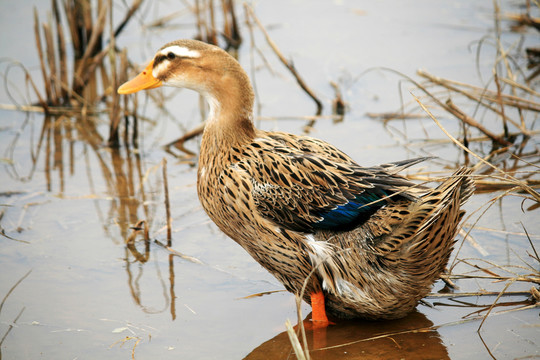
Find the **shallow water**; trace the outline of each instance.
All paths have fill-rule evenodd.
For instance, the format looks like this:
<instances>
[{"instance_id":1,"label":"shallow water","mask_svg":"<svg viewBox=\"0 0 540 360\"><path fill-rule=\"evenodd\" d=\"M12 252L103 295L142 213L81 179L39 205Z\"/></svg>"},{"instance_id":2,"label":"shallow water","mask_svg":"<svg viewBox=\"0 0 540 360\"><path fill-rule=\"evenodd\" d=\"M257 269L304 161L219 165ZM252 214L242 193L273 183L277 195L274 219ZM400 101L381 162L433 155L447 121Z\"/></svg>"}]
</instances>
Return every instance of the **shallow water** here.
<instances>
[{"instance_id":1,"label":"shallow water","mask_svg":"<svg viewBox=\"0 0 540 360\"><path fill-rule=\"evenodd\" d=\"M280 359L293 358L284 322L297 320L294 296L283 291L246 299L249 295L283 289L281 285L211 223L199 204L196 193L196 159L177 159L160 147L200 123L199 98L191 92L166 89L168 115L140 97L141 113L152 120L141 121L139 151L124 147L116 151L105 147L109 118L104 114L88 123L76 117L46 118L40 114L0 110L0 147L3 166L0 170L1 227L6 236L0 237L0 323L1 353L6 359L119 358L158 359ZM492 2L444 1L317 2L302 0L292 2L278 1L256 3L255 10L284 54L293 60L298 71L321 98L328 114L334 94L329 82L337 82L349 107L344 121L318 120L309 133L335 144L365 166L428 154L439 156L423 166L431 170L454 166L463 160L459 152L447 144L421 142L424 138L446 139L432 120L417 120L384 124L364 114L394 111L400 107L399 76L374 67L390 68L412 77L419 67L439 76L478 85L482 84L476 69L476 43L485 36L494 35ZM517 306L496 307L477 333L481 320L468 320L467 315L493 303L495 296L452 299L427 298L434 308L422 304L408 318L389 322L346 321L321 332L307 334L314 359L385 358L467 359L539 357L540 322L538 309L499 313ZM293 117L313 115L315 107L276 58L255 29L255 42L273 70L268 70L259 55L250 48L248 30L243 28L244 43L238 57L256 84L259 108L257 125L263 128L302 133L307 122ZM537 246L540 232L538 210L526 210L533 203L511 196L499 201L485 213L472 233L481 250L464 241L459 258L478 258L502 265L531 263L529 243L523 233L522 223ZM38 3L42 20L49 4L28 0L0 4L1 53L22 62L40 83L39 64L33 45L31 6ZM195 35L191 25L142 31L140 24L181 8L178 2L154 2L147 5L118 40L119 47L128 47L130 59L142 64L166 41ZM161 169L162 158L167 158L173 233L172 249L200 260L203 265L180 258L153 242L146 248L140 236L134 250L124 243L139 219L148 220L151 238L166 243L166 220ZM501 291L506 284L483 280L458 280L459 291ZM27 103L20 72L13 68L8 74L10 93L18 103ZM493 64L494 48L484 45L478 65L482 74L488 77ZM476 194L465 207L471 214L498 194ZM523 35L509 32L506 24L503 38L506 44L515 44ZM450 116L440 119L451 132L459 126ZM5 88L0 89L0 104L13 103ZM515 283L508 291L528 290L532 284ZM525 45L540 44L539 38L525 34ZM499 302L524 301L526 296L502 297ZM503 2L503 10L518 12L514 2ZM196 153L199 139L193 139L185 146ZM402 86L405 102L411 101L408 84ZM533 150L539 143L538 136L526 145ZM191 24L193 20L184 16L177 24ZM305 303L302 308L304 318L311 310ZM471 270L461 263L455 272ZM439 291L444 285L438 282L433 290ZM371 340L384 332L392 335ZM522 274L529 269L513 269Z\"/></svg>"}]
</instances>

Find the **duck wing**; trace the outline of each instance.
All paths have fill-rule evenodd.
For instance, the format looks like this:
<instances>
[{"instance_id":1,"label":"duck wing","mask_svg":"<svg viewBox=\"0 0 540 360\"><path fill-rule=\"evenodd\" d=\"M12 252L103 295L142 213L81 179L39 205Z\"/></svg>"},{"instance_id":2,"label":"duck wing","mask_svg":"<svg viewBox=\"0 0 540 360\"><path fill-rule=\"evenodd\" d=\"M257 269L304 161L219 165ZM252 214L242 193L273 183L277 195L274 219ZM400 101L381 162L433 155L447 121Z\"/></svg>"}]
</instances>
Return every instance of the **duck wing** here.
<instances>
[{"instance_id":1,"label":"duck wing","mask_svg":"<svg viewBox=\"0 0 540 360\"><path fill-rule=\"evenodd\" d=\"M389 202L404 198L415 200L415 192L409 190L415 185L396 173L427 158L420 158L366 168L360 166L338 149L323 141L307 137L297 137L293 135L281 133L272 133L272 135L258 138L244 149L242 168L251 172L252 194L256 206L260 214L286 229L304 232L312 232L319 229L332 230L346 230L351 229L366 221L374 213Z\"/></svg>"}]
</instances>

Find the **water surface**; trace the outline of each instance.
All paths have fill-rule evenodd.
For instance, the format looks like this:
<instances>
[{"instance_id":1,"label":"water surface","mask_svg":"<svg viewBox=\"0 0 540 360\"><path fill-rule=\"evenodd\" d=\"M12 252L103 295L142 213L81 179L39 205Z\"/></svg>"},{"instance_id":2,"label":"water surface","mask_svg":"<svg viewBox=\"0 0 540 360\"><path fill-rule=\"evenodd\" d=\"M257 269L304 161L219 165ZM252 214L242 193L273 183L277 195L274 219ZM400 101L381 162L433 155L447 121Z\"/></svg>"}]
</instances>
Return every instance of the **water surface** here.
<instances>
[{"instance_id":1,"label":"water surface","mask_svg":"<svg viewBox=\"0 0 540 360\"><path fill-rule=\"evenodd\" d=\"M249 359L291 358L291 346L284 329L286 319L297 320L294 296L284 291L245 299L248 295L284 289L280 284L210 222L199 204L196 193L196 158L173 158L161 148L201 122L198 98L193 92L164 89L167 113L139 97L141 112L148 120L140 122L139 150L125 147L115 150L105 147L109 122L106 113L92 120L93 128L76 116L46 118L42 114L0 110L0 144L2 163L0 178L1 227L6 236L0 237L0 294L5 300L0 308L1 353L6 359L117 358L159 359ZM349 109L342 123L326 119L317 121L309 133L337 145L364 166L428 154L440 157L416 168L425 170L452 169L464 160L460 152L446 143L425 143L425 138L447 139L431 120L396 121L385 125L365 114L394 111L400 107L400 85L406 102L411 101L410 84L400 84L400 77L381 68L390 68L412 77L422 67L435 75L481 86L482 80L478 73L476 47L482 38L493 39L493 3L464 1L297 1L258 2L254 9L276 43L324 103L324 115L329 115L334 92L329 81L337 82ZM526 358L539 357L539 312L535 309L496 314L498 307L478 331L480 320L461 322L483 305L491 305L496 297L475 297L456 300L428 299L435 307L421 305L406 319L389 322L348 321L329 328L325 334L307 333L314 359L397 358L449 358L453 359ZM256 81L259 128L302 133L307 122L294 117L314 115L315 107L278 60L256 28L254 41L270 68L250 45L249 30L242 25L243 44L238 59ZM540 230L538 210L525 211L532 203L510 195L499 201L484 214L472 232L482 251L465 241L458 257L480 259L501 265L532 263L530 245L523 233L522 223L537 246ZM179 2L149 2L118 39L118 46L127 48L131 60L143 65L164 42L195 35L192 17L184 16L174 21L182 26L142 30L141 24L183 8ZM32 8L36 4L43 20L48 10L44 2L26 0L0 3L1 53L26 65L40 87L39 61L34 50ZM124 245L133 225L143 218L149 224L151 238L166 243L166 226L161 160L168 160L168 180L172 213L173 249L201 260L202 265L180 258L153 242L147 247L139 236L134 248ZM10 90L0 89L1 104L28 103L21 72L14 68L7 73ZM458 280L459 291L500 291L506 284L477 280ZM479 73L489 77L494 60L493 41L485 41L478 64ZM539 45L538 37L509 32L507 23L502 36L507 47L524 37L525 45ZM476 194L465 207L471 214L500 193ZM458 131L460 125L449 115L440 114L442 123L451 131ZM528 290L532 284L515 283L508 291ZM503 2L503 11L520 11L514 2ZM197 154L199 142L196 137L185 146ZM523 301L526 296L504 297L500 302ZM538 136L527 144L529 151L538 146ZM390 337L364 341L383 333L392 333ZM309 305L302 305L303 317L310 313ZM530 273L531 269L515 268L517 273ZM460 264L456 272L471 270ZM238 5L239 18L244 19L243 9ZM437 282L434 292L444 288Z\"/></svg>"}]
</instances>

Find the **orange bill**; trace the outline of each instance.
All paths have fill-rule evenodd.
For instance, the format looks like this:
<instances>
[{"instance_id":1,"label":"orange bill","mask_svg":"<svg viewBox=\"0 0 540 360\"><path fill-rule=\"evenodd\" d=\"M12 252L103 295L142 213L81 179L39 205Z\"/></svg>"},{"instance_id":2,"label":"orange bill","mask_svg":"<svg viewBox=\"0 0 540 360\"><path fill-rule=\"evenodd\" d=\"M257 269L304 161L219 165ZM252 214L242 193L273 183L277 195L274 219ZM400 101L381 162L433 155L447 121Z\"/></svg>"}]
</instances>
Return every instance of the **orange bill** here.
<instances>
[{"instance_id":1,"label":"orange bill","mask_svg":"<svg viewBox=\"0 0 540 360\"><path fill-rule=\"evenodd\" d=\"M150 89L158 87L162 85L162 82L154 77L152 74L153 64L153 59L143 71L134 78L128 81L119 87L117 91L120 94L129 94L137 92L141 90Z\"/></svg>"}]
</instances>

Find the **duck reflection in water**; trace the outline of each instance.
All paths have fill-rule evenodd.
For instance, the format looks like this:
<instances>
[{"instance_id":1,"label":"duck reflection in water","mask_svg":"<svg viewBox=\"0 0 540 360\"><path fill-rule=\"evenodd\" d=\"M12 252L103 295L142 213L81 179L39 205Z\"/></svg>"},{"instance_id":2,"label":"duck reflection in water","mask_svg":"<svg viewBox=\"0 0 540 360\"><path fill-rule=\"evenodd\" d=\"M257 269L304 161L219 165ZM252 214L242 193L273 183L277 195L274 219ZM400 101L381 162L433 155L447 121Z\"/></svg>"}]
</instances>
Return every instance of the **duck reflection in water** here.
<instances>
[{"instance_id":1,"label":"duck reflection in water","mask_svg":"<svg viewBox=\"0 0 540 360\"><path fill-rule=\"evenodd\" d=\"M306 330L306 336L310 352L310 356L312 360L353 359L366 360L375 359L379 360L390 359L450 359L447 350L436 329L432 329L433 323L423 314L416 310L402 319L385 321L373 321L351 320L341 321L337 324L329 327ZM286 331L263 343L246 356L244 360L264 360L268 359L279 360L294 359L294 351Z\"/></svg>"}]
</instances>

